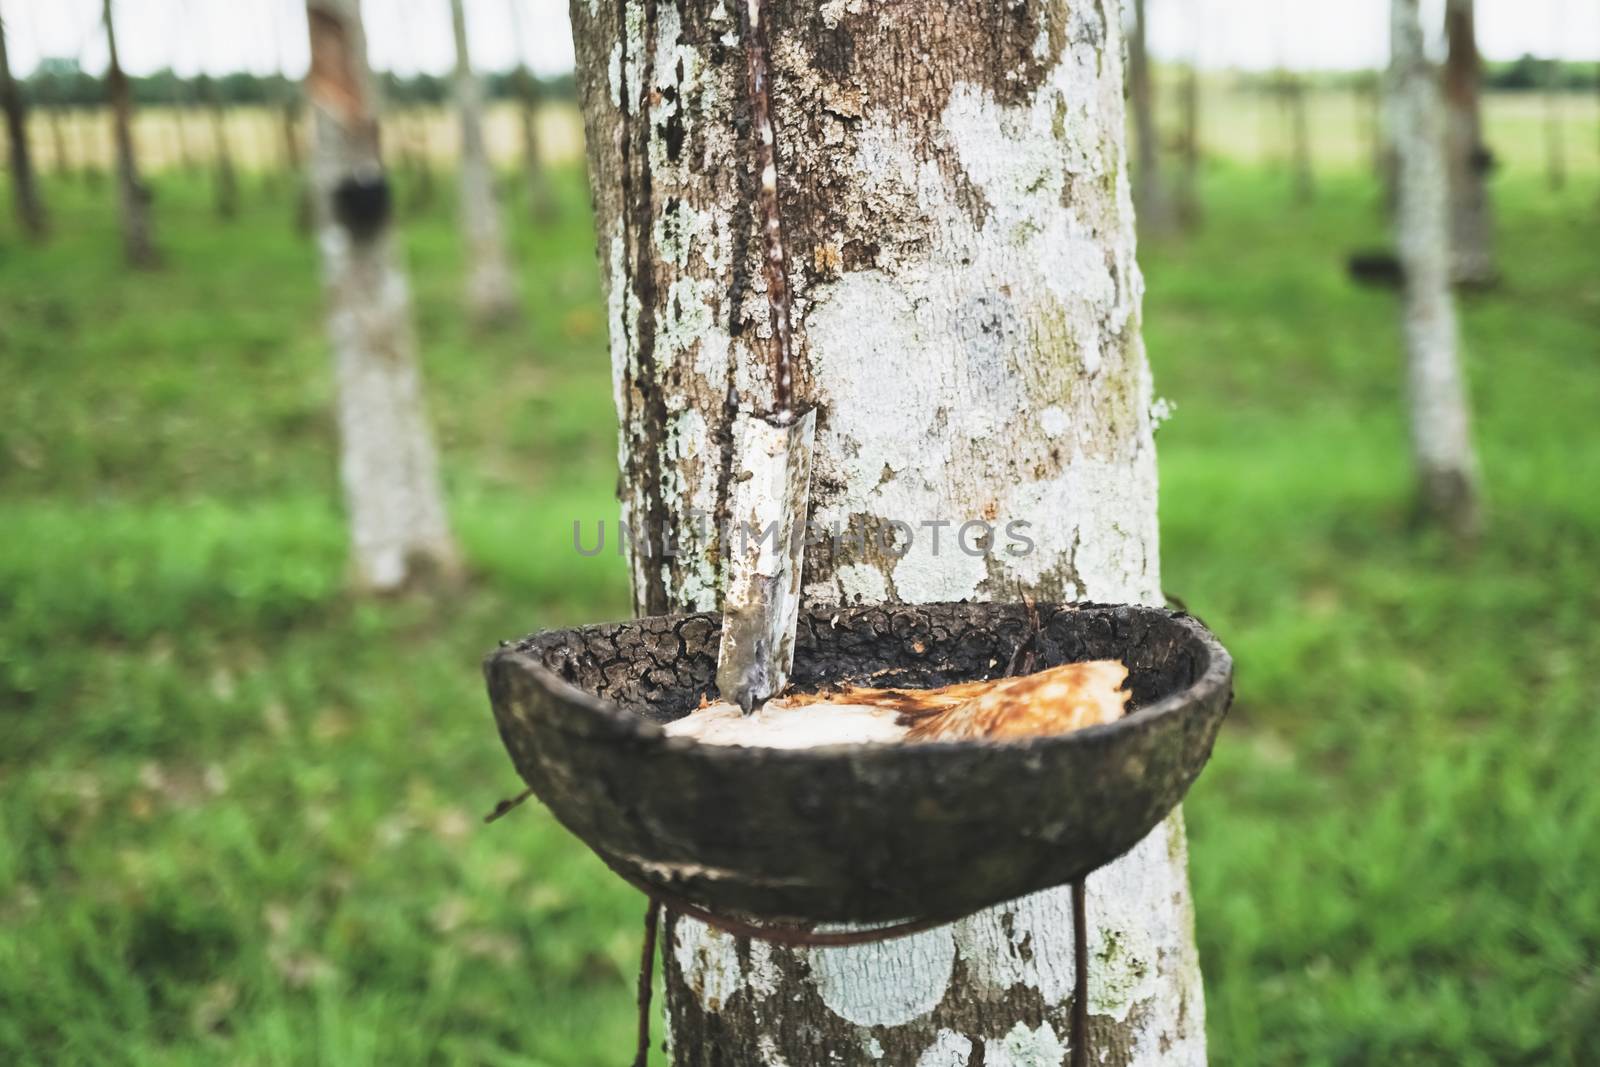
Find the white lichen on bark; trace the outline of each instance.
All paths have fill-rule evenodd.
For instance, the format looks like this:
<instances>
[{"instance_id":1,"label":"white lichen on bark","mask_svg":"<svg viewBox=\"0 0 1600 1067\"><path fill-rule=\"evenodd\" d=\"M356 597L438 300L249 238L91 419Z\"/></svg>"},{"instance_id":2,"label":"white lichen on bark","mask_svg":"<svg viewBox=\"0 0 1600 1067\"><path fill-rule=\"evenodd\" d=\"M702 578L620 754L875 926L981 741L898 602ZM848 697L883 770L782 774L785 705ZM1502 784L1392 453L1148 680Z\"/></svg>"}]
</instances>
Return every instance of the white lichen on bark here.
<instances>
[{"instance_id":1,"label":"white lichen on bark","mask_svg":"<svg viewBox=\"0 0 1600 1067\"><path fill-rule=\"evenodd\" d=\"M1137 264L1125 141L1123 36L1118 5L966 2L893 11L849 0L813 12L778 10L770 39L796 330L796 394L820 410L812 483L812 520L821 528L900 520L914 527L911 550L808 551L805 589L811 602L1037 597L1160 603L1151 384L1138 324L1143 285ZM638 610L715 609L726 576L726 545L686 536L676 557L643 552L644 534L689 533L704 516L727 517L734 410L762 408L772 395L750 147L740 136L742 72L736 7L694 0L627 0L613 5L572 4L621 428L622 508L637 547L630 557ZM667 997L673 1062L759 1062L764 1040L790 1063L958 1063L1032 1063L1066 1045L1074 974L1070 893L1064 888L1013 902L941 929L885 944L808 951L742 943L682 917L666 924ZM1131 1065L1205 1062L1203 1003L1179 814L1089 883L1095 1055ZM970 555L958 539L969 520L994 527L993 548ZM1017 521L1033 548L1012 554L1006 524Z\"/></svg>"},{"instance_id":2,"label":"white lichen on bark","mask_svg":"<svg viewBox=\"0 0 1600 1067\"><path fill-rule=\"evenodd\" d=\"M306 90L313 117L311 172L317 210L318 241L336 374L341 478L350 523L354 577L361 588L390 592L423 575L453 573L459 562L446 517L435 448L425 414L408 285L389 224L389 190L379 154L375 101L357 0L307 0L313 59ZM335 202L342 189L346 205L343 218Z\"/></svg>"},{"instance_id":3,"label":"white lichen on bark","mask_svg":"<svg viewBox=\"0 0 1600 1067\"><path fill-rule=\"evenodd\" d=\"M1458 352L1458 328L1451 284L1448 194L1443 111L1434 69L1426 56L1417 0L1392 0L1391 37L1392 52L1387 98L1390 135L1397 157L1396 237L1403 276L1403 330L1407 359L1411 441L1422 504L1429 514L1460 536L1472 536L1478 526L1477 465L1471 442L1467 399Z\"/></svg>"},{"instance_id":4,"label":"white lichen on bark","mask_svg":"<svg viewBox=\"0 0 1600 1067\"><path fill-rule=\"evenodd\" d=\"M467 304L471 314L479 323L492 323L514 315L517 309L516 287L507 257L494 178L483 127L483 88L471 64L463 0L450 0L456 60L454 78L460 127L459 178L459 210L465 250Z\"/></svg>"}]
</instances>

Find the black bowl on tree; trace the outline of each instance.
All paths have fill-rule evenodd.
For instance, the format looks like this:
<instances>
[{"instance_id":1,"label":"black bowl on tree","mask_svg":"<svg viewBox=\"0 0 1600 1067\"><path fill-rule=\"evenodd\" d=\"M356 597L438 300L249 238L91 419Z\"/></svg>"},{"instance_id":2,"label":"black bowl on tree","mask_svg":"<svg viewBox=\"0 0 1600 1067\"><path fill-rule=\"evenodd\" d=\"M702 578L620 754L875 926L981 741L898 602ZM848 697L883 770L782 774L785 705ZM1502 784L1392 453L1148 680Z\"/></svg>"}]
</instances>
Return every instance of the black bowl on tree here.
<instances>
[{"instance_id":1,"label":"black bowl on tree","mask_svg":"<svg viewBox=\"0 0 1600 1067\"><path fill-rule=\"evenodd\" d=\"M1036 669L1085 660L1121 659L1130 670L1128 714L1113 723L1022 741L943 741L779 749L706 744L665 734L661 725L691 713L705 696L715 700L720 617L711 613L664 616L534 635L489 655L484 667L499 731L517 769L537 797L617 873L641 889L738 921L819 923L951 919L1002 901L1075 880L1130 850L1174 808L1205 764L1231 699L1232 658L1202 624L1185 614L1136 606L1038 605L1040 628L1033 642ZM1032 630L1028 610L1021 604L957 603L802 610L792 678L795 692L843 684L919 688L1000 677Z\"/></svg>"}]
</instances>

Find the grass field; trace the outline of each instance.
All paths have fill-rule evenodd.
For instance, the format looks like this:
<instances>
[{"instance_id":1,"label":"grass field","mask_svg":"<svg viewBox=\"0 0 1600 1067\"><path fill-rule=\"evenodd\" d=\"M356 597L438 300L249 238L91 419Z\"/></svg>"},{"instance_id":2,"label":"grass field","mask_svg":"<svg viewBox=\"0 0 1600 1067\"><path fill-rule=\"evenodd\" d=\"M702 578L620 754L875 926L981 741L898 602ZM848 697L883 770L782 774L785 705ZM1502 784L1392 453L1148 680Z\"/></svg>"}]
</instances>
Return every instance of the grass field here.
<instances>
[{"instance_id":1,"label":"grass field","mask_svg":"<svg viewBox=\"0 0 1600 1067\"><path fill-rule=\"evenodd\" d=\"M1484 102L1486 136L1503 160L1537 170L1545 162L1547 123L1555 119L1569 168L1577 174L1600 169L1600 96L1582 92L1546 93L1525 91L1488 93ZM1280 165L1290 156L1291 135L1288 116L1279 99L1225 71L1206 74L1201 89L1201 140L1214 152L1243 164ZM1372 157L1374 102L1369 94L1321 87L1306 94L1314 166L1335 171L1364 167ZM115 157L109 115L104 109L69 109L54 116L38 108L30 114L30 143L39 168L47 174L90 166L110 170ZM203 165L214 158L216 141L209 114L197 108L144 107L135 115L134 132L141 165L153 173L175 168L185 161ZM396 156L422 151L442 166L455 158L459 139L455 110L444 104L391 109L385 118L384 140ZM282 118L276 109L243 106L230 109L225 120L226 137L237 166L246 170L269 170L284 165ZM558 165L582 160L582 118L570 103L554 101L540 109L538 128L541 152ZM486 112L486 133L492 158L512 167L522 152L518 110L513 103L494 102ZM1158 67L1158 116L1164 138L1175 144L1180 136L1181 108L1178 71Z\"/></svg>"},{"instance_id":2,"label":"grass field","mask_svg":"<svg viewBox=\"0 0 1600 1067\"><path fill-rule=\"evenodd\" d=\"M529 320L520 331L479 337L464 328L450 198L408 210L406 234L453 511L475 575L461 595L364 604L346 597L328 367L312 246L293 232L290 188L248 185L244 218L219 227L202 181L171 173L156 180L163 272L132 277L120 267L108 186L51 183L56 240L34 250L0 229L0 1064L597 1065L627 1058L641 902L534 807L486 829L477 816L520 787L493 731L476 664L499 637L627 612L622 565L569 552L571 521L613 516L615 444L597 279L579 175L561 174L564 222L515 228ZM1160 390L1179 410L1161 432L1166 585L1228 640L1240 663L1238 706L1187 812L1215 1064L1581 1064L1600 1058L1600 626L1600 286L1596 173L1581 171L1559 197L1545 191L1535 158L1498 178L1506 286L1464 304L1464 328L1492 519L1480 551L1468 557L1412 525L1393 297L1346 284L1341 253L1383 241L1376 190L1355 174L1325 178L1314 207L1293 211L1283 175L1219 163L1206 180L1207 227L1195 238L1147 247L1147 335Z\"/></svg>"}]
</instances>

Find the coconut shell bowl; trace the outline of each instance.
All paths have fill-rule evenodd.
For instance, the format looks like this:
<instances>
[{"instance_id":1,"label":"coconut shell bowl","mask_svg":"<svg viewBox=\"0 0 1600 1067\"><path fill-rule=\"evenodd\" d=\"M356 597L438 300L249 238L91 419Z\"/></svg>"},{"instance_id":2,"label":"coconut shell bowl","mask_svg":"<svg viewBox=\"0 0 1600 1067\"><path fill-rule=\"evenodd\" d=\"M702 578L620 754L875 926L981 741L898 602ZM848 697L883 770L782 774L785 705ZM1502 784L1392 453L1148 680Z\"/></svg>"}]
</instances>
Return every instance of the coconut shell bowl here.
<instances>
[{"instance_id":1,"label":"coconut shell bowl","mask_svg":"<svg viewBox=\"0 0 1600 1067\"><path fill-rule=\"evenodd\" d=\"M779 749L707 744L666 734L661 726L718 697L715 680L721 618L709 613L664 616L540 633L505 645L486 659L485 672L498 730L520 776L557 819L621 876L648 893L716 915L757 923L869 923L945 919L1080 878L1131 849L1179 803L1207 761L1232 697L1232 658L1193 616L1149 607L1038 604L947 603L801 610L791 689L804 692L835 686L928 687L1003 677L1022 643L1030 641L1034 669L1096 659L1120 659L1129 669L1127 714L1116 721L1061 735L1004 741L941 741Z\"/></svg>"}]
</instances>

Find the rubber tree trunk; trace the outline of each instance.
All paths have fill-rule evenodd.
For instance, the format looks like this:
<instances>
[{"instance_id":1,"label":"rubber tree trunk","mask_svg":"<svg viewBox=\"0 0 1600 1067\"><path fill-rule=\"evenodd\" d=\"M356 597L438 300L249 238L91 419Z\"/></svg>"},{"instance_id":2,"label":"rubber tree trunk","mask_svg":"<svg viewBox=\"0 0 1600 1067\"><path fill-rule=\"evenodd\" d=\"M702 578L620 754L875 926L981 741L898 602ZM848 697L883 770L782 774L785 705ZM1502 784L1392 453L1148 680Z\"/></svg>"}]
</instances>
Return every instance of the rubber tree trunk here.
<instances>
[{"instance_id":1,"label":"rubber tree trunk","mask_svg":"<svg viewBox=\"0 0 1600 1067\"><path fill-rule=\"evenodd\" d=\"M537 128L538 94L532 74L525 67L518 73L521 81L519 114L523 149L523 161L530 212L536 221L549 222L557 215L548 175L543 159Z\"/></svg>"},{"instance_id":2,"label":"rubber tree trunk","mask_svg":"<svg viewBox=\"0 0 1600 1067\"><path fill-rule=\"evenodd\" d=\"M184 174L191 174L200 168L188 130L191 105L190 90L180 83L174 90L174 97L170 102L174 136L177 152L178 165Z\"/></svg>"},{"instance_id":3,"label":"rubber tree trunk","mask_svg":"<svg viewBox=\"0 0 1600 1067\"><path fill-rule=\"evenodd\" d=\"M304 174L300 127L302 101L291 85L280 109L280 129L282 144L282 162L291 186L294 203L294 225L298 232L309 233L313 227L314 209L312 192Z\"/></svg>"},{"instance_id":4,"label":"rubber tree trunk","mask_svg":"<svg viewBox=\"0 0 1600 1067\"><path fill-rule=\"evenodd\" d=\"M1451 227L1452 274L1455 281L1471 285L1489 284L1496 276L1493 249L1493 217L1487 181L1492 159L1483 139L1481 109L1481 60L1475 40L1474 0L1446 0L1446 24L1448 51L1444 80L1447 117Z\"/></svg>"},{"instance_id":5,"label":"rubber tree trunk","mask_svg":"<svg viewBox=\"0 0 1600 1067\"><path fill-rule=\"evenodd\" d=\"M1177 199L1178 222L1185 229L1195 229L1201 224L1203 214L1199 188L1202 151L1201 144L1201 101L1200 76L1197 62L1191 62L1186 67L1181 85L1182 153Z\"/></svg>"},{"instance_id":6,"label":"rubber tree trunk","mask_svg":"<svg viewBox=\"0 0 1600 1067\"><path fill-rule=\"evenodd\" d=\"M456 60L455 81L461 140L459 167L460 220L466 247L467 301L470 314L479 324L489 324L514 316L518 307L515 285L507 259L492 170L483 127L483 90L470 62L463 0L451 0Z\"/></svg>"},{"instance_id":7,"label":"rubber tree trunk","mask_svg":"<svg viewBox=\"0 0 1600 1067\"><path fill-rule=\"evenodd\" d=\"M102 17L107 39L109 58L106 79L113 126L113 137L121 223L125 255L131 265L138 268L154 267L158 261L151 231L148 192L139 177L132 131L132 99L130 85L120 65L115 36L112 0L102 0Z\"/></svg>"},{"instance_id":8,"label":"rubber tree trunk","mask_svg":"<svg viewBox=\"0 0 1600 1067\"><path fill-rule=\"evenodd\" d=\"M213 147L215 174L215 203L218 216L224 219L232 219L237 216L239 208L239 196L237 174L227 130L225 112L220 102L213 101L210 108L213 139Z\"/></svg>"},{"instance_id":9,"label":"rubber tree trunk","mask_svg":"<svg viewBox=\"0 0 1600 1067\"><path fill-rule=\"evenodd\" d=\"M282 150L282 160L284 168L290 175L298 175L302 167L302 157L299 126L300 122L300 101L292 95L283 100L280 110L280 127Z\"/></svg>"},{"instance_id":10,"label":"rubber tree trunk","mask_svg":"<svg viewBox=\"0 0 1600 1067\"><path fill-rule=\"evenodd\" d=\"M420 211L433 203L434 181L429 115L426 109L419 105L396 113L394 121L399 142L404 146L405 156L404 162L412 183L409 199L409 206Z\"/></svg>"},{"instance_id":11,"label":"rubber tree trunk","mask_svg":"<svg viewBox=\"0 0 1600 1067\"><path fill-rule=\"evenodd\" d=\"M1126 165L1123 36L1117 4L988 1L929 6L776 5L769 16L781 192L796 317L796 394L821 408L812 485L812 520L845 533L840 547L808 551L804 594L815 603L1044 598L1160 603L1151 384L1139 327L1142 291ZM719 544L695 531L728 517L733 409L771 410L773 374L761 359L767 322L737 6L703 0L572 4L577 67L608 312L635 606L642 613L715 608L726 572ZM682 916L664 921L663 954L672 1061L678 1065L1061 1063L1069 1040L1075 960L1068 889L1033 896L904 940L853 949L785 950L720 934ZM1204 1063L1204 1007L1188 890L1182 817L1175 815L1129 855L1088 879L1092 1063ZM1028 522L1033 551L968 555L982 531L963 524ZM914 543L882 544L891 520L914 526ZM672 557L655 549L666 535L679 543Z\"/></svg>"},{"instance_id":12,"label":"rubber tree trunk","mask_svg":"<svg viewBox=\"0 0 1600 1067\"><path fill-rule=\"evenodd\" d=\"M1155 114L1155 97L1146 42L1146 0L1132 0L1133 19L1127 47L1129 92L1134 113L1135 151L1135 196L1141 230L1148 235L1156 235L1170 231L1174 220L1172 205L1161 174L1160 139Z\"/></svg>"},{"instance_id":13,"label":"rubber tree trunk","mask_svg":"<svg viewBox=\"0 0 1600 1067\"><path fill-rule=\"evenodd\" d=\"M98 188L104 175L103 162L99 139L95 136L94 129L98 124L96 110L76 114L73 124L79 164L78 173L83 182L91 188Z\"/></svg>"},{"instance_id":14,"label":"rubber tree trunk","mask_svg":"<svg viewBox=\"0 0 1600 1067\"><path fill-rule=\"evenodd\" d=\"M25 105L19 88L12 77L6 47L4 22L0 19L0 106L4 111L8 142L13 204L21 229L29 236L36 239L44 237L47 231L47 219L39 191L29 146Z\"/></svg>"},{"instance_id":15,"label":"rubber tree trunk","mask_svg":"<svg viewBox=\"0 0 1600 1067\"><path fill-rule=\"evenodd\" d=\"M60 104L46 107L48 117L51 140L51 164L50 171L53 176L64 176L70 173L71 165L68 154L64 118L64 109Z\"/></svg>"},{"instance_id":16,"label":"rubber tree trunk","mask_svg":"<svg viewBox=\"0 0 1600 1067\"><path fill-rule=\"evenodd\" d=\"M353 572L360 588L382 592L396 590L413 581L456 572L458 556L448 527L434 446L425 415L408 284L393 237L391 192L380 157L375 92L368 66L358 0L306 0L312 55L306 90L313 114L312 175L324 284L337 381L341 476L352 535Z\"/></svg>"},{"instance_id":17,"label":"rubber tree trunk","mask_svg":"<svg viewBox=\"0 0 1600 1067\"><path fill-rule=\"evenodd\" d=\"M1372 174L1381 183L1387 186L1390 180L1389 152L1384 132L1382 115L1383 107L1382 77L1375 73L1369 75L1364 73L1354 92L1355 103L1358 111L1357 123L1362 130L1366 139Z\"/></svg>"},{"instance_id":18,"label":"rubber tree trunk","mask_svg":"<svg viewBox=\"0 0 1600 1067\"><path fill-rule=\"evenodd\" d=\"M1407 358L1412 447L1419 481L1420 500L1425 513L1460 537L1472 537L1479 525L1476 461L1470 437L1468 406L1459 357L1457 323L1450 283L1448 192L1443 113L1434 71L1425 54L1417 0L1392 0L1392 58L1388 90L1389 126L1398 160L1397 244L1403 275L1403 325Z\"/></svg>"},{"instance_id":19,"label":"rubber tree trunk","mask_svg":"<svg viewBox=\"0 0 1600 1067\"><path fill-rule=\"evenodd\" d=\"M1308 93L1304 79L1296 75L1287 75L1283 88L1290 121L1292 152L1293 192L1295 203L1303 205L1311 203L1315 196L1315 180L1308 106Z\"/></svg>"},{"instance_id":20,"label":"rubber tree trunk","mask_svg":"<svg viewBox=\"0 0 1600 1067\"><path fill-rule=\"evenodd\" d=\"M1567 170L1565 144L1565 129L1562 120L1562 92L1560 82L1560 60L1550 59L1545 95L1545 138L1548 182L1552 191L1560 191L1565 187Z\"/></svg>"},{"instance_id":21,"label":"rubber tree trunk","mask_svg":"<svg viewBox=\"0 0 1600 1067\"><path fill-rule=\"evenodd\" d=\"M537 116L541 95L539 82L525 61L519 61L513 77L520 106L519 113L523 146L524 169L529 199L529 209L537 222L549 222L556 216L556 208L541 150L537 127ZM514 36L520 56L524 38L522 0L508 0Z\"/></svg>"}]
</instances>

